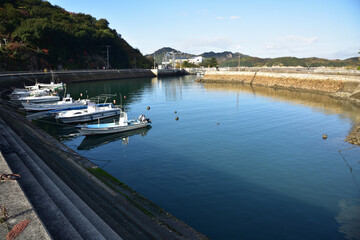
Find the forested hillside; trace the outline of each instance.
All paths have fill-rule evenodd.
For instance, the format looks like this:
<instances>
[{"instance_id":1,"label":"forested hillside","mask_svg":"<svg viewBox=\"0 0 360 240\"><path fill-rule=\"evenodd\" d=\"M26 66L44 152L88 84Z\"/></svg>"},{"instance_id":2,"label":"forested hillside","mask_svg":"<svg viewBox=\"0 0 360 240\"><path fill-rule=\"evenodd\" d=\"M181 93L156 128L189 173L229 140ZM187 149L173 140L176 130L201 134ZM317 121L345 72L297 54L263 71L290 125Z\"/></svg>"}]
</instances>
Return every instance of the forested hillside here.
<instances>
[{"instance_id":1,"label":"forested hillside","mask_svg":"<svg viewBox=\"0 0 360 240\"><path fill-rule=\"evenodd\" d=\"M107 19L97 19L88 14L67 12L66 10L58 6L53 6L49 2L38 0L2 0L0 4L0 70L38 70L46 68L57 69L93 69L106 67L107 47L109 45L109 60L111 68L150 68L152 63L141 54L139 50L131 47L114 29L110 29Z\"/></svg>"}]
</instances>

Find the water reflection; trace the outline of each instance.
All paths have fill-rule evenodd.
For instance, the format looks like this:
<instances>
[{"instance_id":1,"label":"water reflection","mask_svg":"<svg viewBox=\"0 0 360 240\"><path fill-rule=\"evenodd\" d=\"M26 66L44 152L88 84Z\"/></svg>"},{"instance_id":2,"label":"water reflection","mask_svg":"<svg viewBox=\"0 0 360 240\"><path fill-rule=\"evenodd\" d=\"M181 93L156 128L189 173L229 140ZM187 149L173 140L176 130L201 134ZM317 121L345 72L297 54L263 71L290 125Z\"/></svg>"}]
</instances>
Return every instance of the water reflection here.
<instances>
[{"instance_id":1,"label":"water reflection","mask_svg":"<svg viewBox=\"0 0 360 240\"><path fill-rule=\"evenodd\" d=\"M184 79L183 77L175 78L174 77L168 78L164 77L166 78L153 78L151 82L153 87L158 89L159 91L163 91L166 101L175 101L180 100L182 99L184 83Z\"/></svg>"},{"instance_id":2,"label":"water reflection","mask_svg":"<svg viewBox=\"0 0 360 240\"><path fill-rule=\"evenodd\" d=\"M340 225L339 228L339 232L343 233L346 237L346 239L360 239L360 199L344 199L339 202L339 206L340 210L338 215L335 218Z\"/></svg>"},{"instance_id":3,"label":"water reflection","mask_svg":"<svg viewBox=\"0 0 360 240\"><path fill-rule=\"evenodd\" d=\"M305 92L294 91L283 89L279 89L257 86L253 86L246 84L239 84L225 83L227 84L219 83L203 83L204 88L209 91L237 91L239 95L239 93L250 93L254 95L254 96L258 95L264 97L269 97L277 101L284 101L291 104L302 105L313 108L315 111L319 111L323 113L330 114L337 114L344 118L350 118L356 124L360 124L360 107L352 102L343 100L336 99L324 94ZM236 103L238 107L239 96L237 96L237 101Z\"/></svg>"},{"instance_id":4,"label":"water reflection","mask_svg":"<svg viewBox=\"0 0 360 240\"><path fill-rule=\"evenodd\" d=\"M101 146L115 141L122 140L122 143L125 145L129 144L129 137L132 136L137 135L146 136L148 131L152 128L151 127L150 125L145 128L138 129L126 132L113 134L101 135L90 136L86 136L81 143L77 148L79 150L87 150Z\"/></svg>"}]
</instances>

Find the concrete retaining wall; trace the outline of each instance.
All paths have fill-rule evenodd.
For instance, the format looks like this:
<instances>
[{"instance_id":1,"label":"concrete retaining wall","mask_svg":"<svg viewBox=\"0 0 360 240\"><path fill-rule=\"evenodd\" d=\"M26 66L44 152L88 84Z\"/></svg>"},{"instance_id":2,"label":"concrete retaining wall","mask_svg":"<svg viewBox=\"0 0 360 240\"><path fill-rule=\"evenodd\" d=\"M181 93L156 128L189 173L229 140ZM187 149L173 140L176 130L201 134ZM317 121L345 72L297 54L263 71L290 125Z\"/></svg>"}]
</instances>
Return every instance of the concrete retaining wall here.
<instances>
[{"instance_id":1,"label":"concrete retaining wall","mask_svg":"<svg viewBox=\"0 0 360 240\"><path fill-rule=\"evenodd\" d=\"M160 77L169 76L173 76L184 75L189 74L186 71L178 69L151 69L151 72L156 76Z\"/></svg>"},{"instance_id":2,"label":"concrete retaining wall","mask_svg":"<svg viewBox=\"0 0 360 240\"><path fill-rule=\"evenodd\" d=\"M210 71L205 73L205 77L199 81L208 82L221 82L244 83L272 87L279 87L303 90L316 91L328 93L344 92L353 93L360 83L360 77L358 76L329 75L309 74L283 73L257 72L240 72L218 71Z\"/></svg>"},{"instance_id":3,"label":"concrete retaining wall","mask_svg":"<svg viewBox=\"0 0 360 240\"><path fill-rule=\"evenodd\" d=\"M69 83L87 81L96 81L116 79L132 78L155 77L151 70L147 69L128 69L123 70L85 70L63 71L53 71L53 75L51 72L16 72L0 73L0 86L21 86L25 83L30 84L36 81L43 82L48 82L52 79L52 75L56 77L54 78L60 82Z\"/></svg>"},{"instance_id":4,"label":"concrete retaining wall","mask_svg":"<svg viewBox=\"0 0 360 240\"><path fill-rule=\"evenodd\" d=\"M55 79L60 82L69 83L91 81L97 81L117 79L134 78L149 78L156 77L184 75L187 74L186 72L178 69L173 70L163 69L158 70L150 69L122 69L120 70L81 70L63 71L43 72L0 72L0 86L5 88L10 86L13 87L22 87L24 83L27 84L33 84L36 80L39 82L50 82L53 76L55 76Z\"/></svg>"}]
</instances>

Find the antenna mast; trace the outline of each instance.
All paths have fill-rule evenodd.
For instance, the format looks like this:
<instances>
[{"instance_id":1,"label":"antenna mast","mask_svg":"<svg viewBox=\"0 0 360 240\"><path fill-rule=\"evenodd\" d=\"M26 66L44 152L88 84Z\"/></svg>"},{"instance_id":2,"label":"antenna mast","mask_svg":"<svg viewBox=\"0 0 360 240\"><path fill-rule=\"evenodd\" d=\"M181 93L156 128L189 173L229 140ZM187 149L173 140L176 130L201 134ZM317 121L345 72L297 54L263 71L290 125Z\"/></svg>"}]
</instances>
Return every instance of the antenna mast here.
<instances>
[{"instance_id":1,"label":"antenna mast","mask_svg":"<svg viewBox=\"0 0 360 240\"><path fill-rule=\"evenodd\" d=\"M109 45L106 46L107 50L107 64L106 68L109 69L110 68L109 59L109 47L112 47Z\"/></svg>"}]
</instances>

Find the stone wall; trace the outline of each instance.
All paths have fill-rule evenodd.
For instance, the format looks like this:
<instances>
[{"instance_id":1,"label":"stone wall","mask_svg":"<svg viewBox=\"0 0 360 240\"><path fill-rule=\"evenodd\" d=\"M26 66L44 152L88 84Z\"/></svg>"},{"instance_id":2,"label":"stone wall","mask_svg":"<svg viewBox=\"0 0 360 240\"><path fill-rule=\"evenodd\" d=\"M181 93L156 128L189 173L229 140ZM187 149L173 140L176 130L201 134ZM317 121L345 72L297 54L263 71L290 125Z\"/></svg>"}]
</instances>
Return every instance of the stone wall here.
<instances>
[{"instance_id":1,"label":"stone wall","mask_svg":"<svg viewBox=\"0 0 360 240\"><path fill-rule=\"evenodd\" d=\"M344 91L352 94L360 83L360 77L358 76L325 75L311 74L282 73L256 72L240 72L218 71L212 71L210 72L206 72L203 79L199 80L201 82L222 82L243 83L263 86L294 89L323 92L328 93L334 93Z\"/></svg>"}]
</instances>

